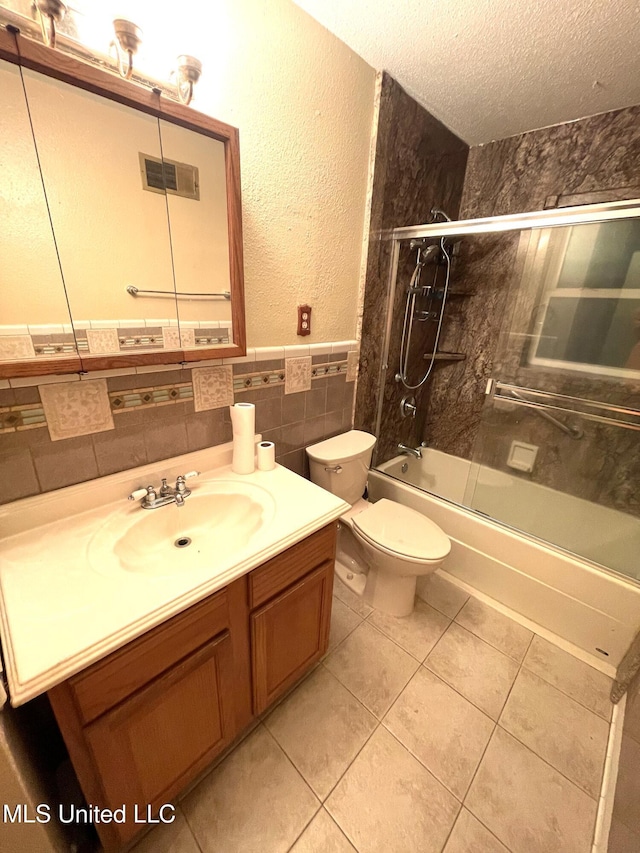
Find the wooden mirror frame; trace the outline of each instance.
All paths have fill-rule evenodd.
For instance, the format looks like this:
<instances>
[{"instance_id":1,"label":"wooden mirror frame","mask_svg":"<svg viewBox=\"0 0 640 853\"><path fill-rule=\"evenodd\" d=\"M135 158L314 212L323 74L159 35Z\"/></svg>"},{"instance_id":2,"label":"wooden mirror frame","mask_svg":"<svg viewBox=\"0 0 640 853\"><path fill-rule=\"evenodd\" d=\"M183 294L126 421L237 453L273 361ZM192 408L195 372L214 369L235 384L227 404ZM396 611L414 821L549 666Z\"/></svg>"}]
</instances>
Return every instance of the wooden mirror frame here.
<instances>
[{"instance_id":1,"label":"wooden mirror frame","mask_svg":"<svg viewBox=\"0 0 640 853\"><path fill-rule=\"evenodd\" d=\"M246 355L246 330L245 321L239 137L238 129L162 96L158 90L150 90L31 40L0 29L0 59L30 69L217 140L224 143L226 177L232 331L233 344L214 348L165 350L143 353L95 355L83 355L37 360L0 362L0 378L8 378L50 374L59 374L151 365L183 363L189 366L203 360Z\"/></svg>"}]
</instances>

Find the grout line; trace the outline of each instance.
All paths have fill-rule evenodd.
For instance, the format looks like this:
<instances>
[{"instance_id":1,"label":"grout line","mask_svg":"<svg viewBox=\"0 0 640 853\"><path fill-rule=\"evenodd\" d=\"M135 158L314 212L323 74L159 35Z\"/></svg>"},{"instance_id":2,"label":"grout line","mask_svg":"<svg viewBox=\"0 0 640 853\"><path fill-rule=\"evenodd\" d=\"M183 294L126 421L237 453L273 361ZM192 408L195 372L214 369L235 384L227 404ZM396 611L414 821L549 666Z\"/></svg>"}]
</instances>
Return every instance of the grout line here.
<instances>
[{"instance_id":1,"label":"grout line","mask_svg":"<svg viewBox=\"0 0 640 853\"><path fill-rule=\"evenodd\" d=\"M309 820L304 826L300 832L296 837L291 845L287 849L287 851L291 851L314 820L323 808L322 802L320 802L320 806L314 813Z\"/></svg>"},{"instance_id":2,"label":"grout line","mask_svg":"<svg viewBox=\"0 0 640 853\"><path fill-rule=\"evenodd\" d=\"M204 853L203 849L198 840L195 833L188 820L188 818L185 812L178 802L177 807L182 815L186 825L193 840L199 852L200 853Z\"/></svg>"},{"instance_id":3,"label":"grout line","mask_svg":"<svg viewBox=\"0 0 640 853\"><path fill-rule=\"evenodd\" d=\"M611 725L611 718L608 719L600 713L589 707L582 701L569 693L559 684L551 682L546 676L546 669L544 673L532 669L527 663L526 656L521 665L528 671L540 678L548 684L556 689L564 695L571 699L584 708L597 716L608 724Z\"/></svg>"},{"instance_id":4,"label":"grout line","mask_svg":"<svg viewBox=\"0 0 640 853\"><path fill-rule=\"evenodd\" d=\"M494 598L473 587L453 574L447 572L448 576L443 579L496 610L518 624L574 657L612 679L615 675L615 666L583 649L550 630L528 618Z\"/></svg>"}]
</instances>

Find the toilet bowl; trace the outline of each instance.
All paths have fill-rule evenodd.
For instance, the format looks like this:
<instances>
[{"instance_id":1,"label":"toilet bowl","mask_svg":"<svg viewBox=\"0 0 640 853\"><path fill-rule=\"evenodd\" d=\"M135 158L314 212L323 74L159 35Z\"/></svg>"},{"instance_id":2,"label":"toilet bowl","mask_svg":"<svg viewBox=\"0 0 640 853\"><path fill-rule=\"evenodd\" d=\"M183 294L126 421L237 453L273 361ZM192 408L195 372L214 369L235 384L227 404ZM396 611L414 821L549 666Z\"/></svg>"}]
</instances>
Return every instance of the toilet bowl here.
<instances>
[{"instance_id":1,"label":"toilet bowl","mask_svg":"<svg viewBox=\"0 0 640 853\"><path fill-rule=\"evenodd\" d=\"M451 541L436 524L418 512L391 500L383 499L373 504L362 498L376 437L365 432L352 430L306 448L309 459L311 480L351 504L351 509L342 516L339 526L335 568L337 576L354 592L375 609L397 617L409 615L413 611L417 578L435 571L450 551Z\"/></svg>"}]
</instances>

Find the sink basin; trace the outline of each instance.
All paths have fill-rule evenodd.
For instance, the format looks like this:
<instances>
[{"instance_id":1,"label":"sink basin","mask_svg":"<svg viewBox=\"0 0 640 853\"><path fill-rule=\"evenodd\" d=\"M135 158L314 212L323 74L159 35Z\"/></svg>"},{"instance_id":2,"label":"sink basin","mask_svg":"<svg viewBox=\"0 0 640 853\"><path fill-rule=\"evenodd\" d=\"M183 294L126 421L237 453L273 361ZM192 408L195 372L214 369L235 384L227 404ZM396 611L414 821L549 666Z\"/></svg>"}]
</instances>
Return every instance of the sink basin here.
<instances>
[{"instance_id":1,"label":"sink basin","mask_svg":"<svg viewBox=\"0 0 640 853\"><path fill-rule=\"evenodd\" d=\"M136 506L113 515L95 534L89 545L88 555L91 566L100 573L127 572L154 577L167 577L192 571L207 570L213 573L220 564L235 553L240 554L275 513L275 503L271 495L259 486L231 481L212 481L201 486L188 497L182 507L172 504L148 511Z\"/></svg>"}]
</instances>

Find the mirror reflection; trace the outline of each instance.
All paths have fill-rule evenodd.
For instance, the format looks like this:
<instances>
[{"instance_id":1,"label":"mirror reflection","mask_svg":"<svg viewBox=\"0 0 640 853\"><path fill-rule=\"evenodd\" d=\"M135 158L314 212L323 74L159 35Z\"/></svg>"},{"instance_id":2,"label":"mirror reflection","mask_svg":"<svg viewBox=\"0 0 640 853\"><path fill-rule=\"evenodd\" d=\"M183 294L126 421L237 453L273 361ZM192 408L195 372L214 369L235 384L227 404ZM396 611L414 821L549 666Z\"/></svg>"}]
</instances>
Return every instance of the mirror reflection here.
<instances>
[{"instance_id":1,"label":"mirror reflection","mask_svg":"<svg viewBox=\"0 0 640 853\"><path fill-rule=\"evenodd\" d=\"M233 343L225 143L208 134L184 127L31 70L20 68L3 60L0 101L5 128L1 149L3 174L11 176L3 188L0 257L2 264L2 336L0 360L21 360L59 355L99 356L157 354L164 350L194 350L228 346Z\"/></svg>"},{"instance_id":2,"label":"mirror reflection","mask_svg":"<svg viewBox=\"0 0 640 853\"><path fill-rule=\"evenodd\" d=\"M187 348L199 345L217 345L231 342L230 277L225 158L224 145L219 141L164 120L159 120L164 166L164 182L173 256L173 266L182 346Z\"/></svg>"},{"instance_id":3,"label":"mirror reflection","mask_svg":"<svg viewBox=\"0 0 640 853\"><path fill-rule=\"evenodd\" d=\"M75 357L75 343L69 311L52 233L19 70L15 65L0 60L0 110L4 130L0 137L0 170L3 176L0 199L0 359L6 361Z\"/></svg>"},{"instance_id":4,"label":"mirror reflection","mask_svg":"<svg viewBox=\"0 0 640 853\"><path fill-rule=\"evenodd\" d=\"M137 150L148 151L159 159L161 152L158 123L156 118L24 68L25 88L48 202L80 354L107 354L163 347L163 334L175 333L173 347L178 347L177 320L166 209L162 197L141 191ZM162 302L162 312L153 315L125 290L127 284L166 291L172 295Z\"/></svg>"}]
</instances>

